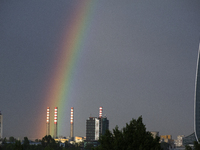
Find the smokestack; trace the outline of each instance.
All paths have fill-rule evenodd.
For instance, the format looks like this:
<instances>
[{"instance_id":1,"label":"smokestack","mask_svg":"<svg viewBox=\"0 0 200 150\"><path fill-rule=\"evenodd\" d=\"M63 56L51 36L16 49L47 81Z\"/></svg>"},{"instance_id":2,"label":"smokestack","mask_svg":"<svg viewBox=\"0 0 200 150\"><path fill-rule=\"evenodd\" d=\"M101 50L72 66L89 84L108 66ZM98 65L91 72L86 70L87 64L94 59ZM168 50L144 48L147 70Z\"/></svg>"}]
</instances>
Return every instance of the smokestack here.
<instances>
[{"instance_id":1,"label":"smokestack","mask_svg":"<svg viewBox=\"0 0 200 150\"><path fill-rule=\"evenodd\" d=\"M71 107L71 112L70 125L71 123L70 130L70 137L73 142L74 138L74 109L75 108Z\"/></svg>"},{"instance_id":2,"label":"smokestack","mask_svg":"<svg viewBox=\"0 0 200 150\"><path fill-rule=\"evenodd\" d=\"M54 138L57 138L57 119L58 111L58 107L55 107L54 112Z\"/></svg>"},{"instance_id":3,"label":"smokestack","mask_svg":"<svg viewBox=\"0 0 200 150\"><path fill-rule=\"evenodd\" d=\"M102 117L103 109L102 107L99 107L99 118L101 118Z\"/></svg>"},{"instance_id":4,"label":"smokestack","mask_svg":"<svg viewBox=\"0 0 200 150\"><path fill-rule=\"evenodd\" d=\"M0 139L3 139L3 116L0 110Z\"/></svg>"},{"instance_id":5,"label":"smokestack","mask_svg":"<svg viewBox=\"0 0 200 150\"><path fill-rule=\"evenodd\" d=\"M46 135L50 135L50 107L47 107L47 114L46 127Z\"/></svg>"}]
</instances>

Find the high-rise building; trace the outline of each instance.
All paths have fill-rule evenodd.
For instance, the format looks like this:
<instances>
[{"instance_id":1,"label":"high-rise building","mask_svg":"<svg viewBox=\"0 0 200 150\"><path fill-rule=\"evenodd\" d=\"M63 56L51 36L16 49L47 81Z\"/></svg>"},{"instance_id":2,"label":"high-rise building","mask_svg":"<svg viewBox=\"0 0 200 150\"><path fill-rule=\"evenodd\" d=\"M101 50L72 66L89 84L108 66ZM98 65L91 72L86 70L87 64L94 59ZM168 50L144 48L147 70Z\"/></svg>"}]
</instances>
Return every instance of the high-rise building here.
<instances>
[{"instance_id":1,"label":"high-rise building","mask_svg":"<svg viewBox=\"0 0 200 150\"><path fill-rule=\"evenodd\" d=\"M50 135L50 107L47 107L47 113L46 126L46 135Z\"/></svg>"},{"instance_id":2,"label":"high-rise building","mask_svg":"<svg viewBox=\"0 0 200 150\"><path fill-rule=\"evenodd\" d=\"M103 109L101 106L99 109L99 115L98 119L97 117L89 117L86 121L86 141L92 141L99 140L99 138L100 136L105 134L106 130L110 129L109 128L109 120L107 120L107 117L102 117Z\"/></svg>"},{"instance_id":3,"label":"high-rise building","mask_svg":"<svg viewBox=\"0 0 200 150\"><path fill-rule=\"evenodd\" d=\"M54 138L57 138L58 137L57 132L57 125L58 117L57 119L58 113L58 107L55 107L54 112Z\"/></svg>"},{"instance_id":4,"label":"high-rise building","mask_svg":"<svg viewBox=\"0 0 200 150\"><path fill-rule=\"evenodd\" d=\"M89 117L86 121L86 141L91 141L98 140L99 138L99 119L95 117Z\"/></svg>"},{"instance_id":5,"label":"high-rise building","mask_svg":"<svg viewBox=\"0 0 200 150\"><path fill-rule=\"evenodd\" d=\"M3 137L3 116L0 111L0 139L4 138Z\"/></svg>"},{"instance_id":6,"label":"high-rise building","mask_svg":"<svg viewBox=\"0 0 200 150\"><path fill-rule=\"evenodd\" d=\"M195 88L194 104L194 129L196 140L199 141L200 137L200 60L199 62L200 56L200 43L199 45L198 57L197 62L196 73Z\"/></svg>"},{"instance_id":7,"label":"high-rise building","mask_svg":"<svg viewBox=\"0 0 200 150\"><path fill-rule=\"evenodd\" d=\"M71 111L70 124L70 137L73 142L74 139L74 109L75 108L71 107Z\"/></svg>"}]
</instances>

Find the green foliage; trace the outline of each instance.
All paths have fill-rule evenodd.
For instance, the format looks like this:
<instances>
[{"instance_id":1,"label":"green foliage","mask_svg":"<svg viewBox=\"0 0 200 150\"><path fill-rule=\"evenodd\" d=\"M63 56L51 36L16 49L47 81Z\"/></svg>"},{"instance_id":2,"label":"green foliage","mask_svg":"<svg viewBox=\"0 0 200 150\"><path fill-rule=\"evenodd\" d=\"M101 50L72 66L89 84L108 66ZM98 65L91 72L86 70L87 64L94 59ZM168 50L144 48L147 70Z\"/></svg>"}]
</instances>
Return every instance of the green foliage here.
<instances>
[{"instance_id":1,"label":"green foliage","mask_svg":"<svg viewBox=\"0 0 200 150\"><path fill-rule=\"evenodd\" d=\"M192 148L190 146L186 145L185 148L185 150L192 150Z\"/></svg>"},{"instance_id":2,"label":"green foliage","mask_svg":"<svg viewBox=\"0 0 200 150\"><path fill-rule=\"evenodd\" d=\"M12 136L10 137L9 138L9 142L15 142L17 140Z\"/></svg>"},{"instance_id":3,"label":"green foliage","mask_svg":"<svg viewBox=\"0 0 200 150\"><path fill-rule=\"evenodd\" d=\"M27 137L24 137L24 141L23 146L24 150L28 150L30 145L29 146L29 141Z\"/></svg>"},{"instance_id":4,"label":"green foliage","mask_svg":"<svg viewBox=\"0 0 200 150\"><path fill-rule=\"evenodd\" d=\"M23 150L23 146L22 146L20 141L17 140L15 141L14 150Z\"/></svg>"},{"instance_id":5,"label":"green foliage","mask_svg":"<svg viewBox=\"0 0 200 150\"><path fill-rule=\"evenodd\" d=\"M97 150L160 150L161 148L159 142L159 137L153 138L150 132L146 131L146 128L142 121L142 117L139 117L137 120L133 119L131 120L129 124L126 124L126 128L125 126L122 130L119 130L117 126L113 129L113 133L110 132L112 131L107 130L105 134L102 136L101 136L99 140L100 144L101 145L94 149Z\"/></svg>"}]
</instances>

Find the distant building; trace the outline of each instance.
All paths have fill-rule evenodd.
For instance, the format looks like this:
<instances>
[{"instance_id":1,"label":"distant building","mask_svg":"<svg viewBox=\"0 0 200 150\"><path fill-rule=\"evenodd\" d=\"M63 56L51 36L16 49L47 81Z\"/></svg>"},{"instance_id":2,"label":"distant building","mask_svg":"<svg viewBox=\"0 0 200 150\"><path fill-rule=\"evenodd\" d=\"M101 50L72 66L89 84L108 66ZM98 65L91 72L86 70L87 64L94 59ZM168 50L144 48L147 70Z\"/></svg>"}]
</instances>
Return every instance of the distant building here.
<instances>
[{"instance_id":1,"label":"distant building","mask_svg":"<svg viewBox=\"0 0 200 150\"><path fill-rule=\"evenodd\" d=\"M108 131L109 127L109 119L108 121L107 117L101 117L97 118L99 119L99 136L102 135L104 135L106 132L107 129Z\"/></svg>"},{"instance_id":2,"label":"distant building","mask_svg":"<svg viewBox=\"0 0 200 150\"><path fill-rule=\"evenodd\" d=\"M172 135L162 135L161 134L160 139L161 144L163 142L167 143L172 147L174 147L174 140L172 139Z\"/></svg>"},{"instance_id":3,"label":"distant building","mask_svg":"<svg viewBox=\"0 0 200 150\"><path fill-rule=\"evenodd\" d=\"M183 139L184 135L178 135L177 137L177 141L176 139L174 143L176 146L177 147L182 147L183 145Z\"/></svg>"},{"instance_id":4,"label":"distant building","mask_svg":"<svg viewBox=\"0 0 200 150\"><path fill-rule=\"evenodd\" d=\"M68 143L69 139L61 137L59 138L53 139L57 142L65 143L67 141Z\"/></svg>"},{"instance_id":5,"label":"distant building","mask_svg":"<svg viewBox=\"0 0 200 150\"><path fill-rule=\"evenodd\" d=\"M90 141L99 140L99 119L95 117L89 117L86 121L86 141Z\"/></svg>"},{"instance_id":6,"label":"distant building","mask_svg":"<svg viewBox=\"0 0 200 150\"><path fill-rule=\"evenodd\" d=\"M198 57L197 62L196 73L195 88L194 104L194 129L196 140L199 141L200 137L200 60L199 62L200 56L200 43L199 45Z\"/></svg>"},{"instance_id":7,"label":"distant building","mask_svg":"<svg viewBox=\"0 0 200 150\"><path fill-rule=\"evenodd\" d=\"M0 111L0 139L4 138L3 137L3 116Z\"/></svg>"},{"instance_id":8,"label":"distant building","mask_svg":"<svg viewBox=\"0 0 200 150\"><path fill-rule=\"evenodd\" d=\"M106 130L109 130L109 120L105 117L102 116L103 112L103 107L99 107L99 115L98 119L97 117L89 117L86 121L86 141L92 141L99 140L99 138L100 136L105 134Z\"/></svg>"},{"instance_id":9,"label":"distant building","mask_svg":"<svg viewBox=\"0 0 200 150\"><path fill-rule=\"evenodd\" d=\"M183 137L183 143L184 147L186 145L193 145L195 140L196 141L197 141L195 135L195 133L190 134L189 136Z\"/></svg>"},{"instance_id":10,"label":"distant building","mask_svg":"<svg viewBox=\"0 0 200 150\"><path fill-rule=\"evenodd\" d=\"M152 131L149 133L151 133L154 139L158 136L159 136L159 132L157 131Z\"/></svg>"},{"instance_id":11,"label":"distant building","mask_svg":"<svg viewBox=\"0 0 200 150\"><path fill-rule=\"evenodd\" d=\"M84 137L80 137L76 136L75 139L75 143L85 142L84 141Z\"/></svg>"}]
</instances>

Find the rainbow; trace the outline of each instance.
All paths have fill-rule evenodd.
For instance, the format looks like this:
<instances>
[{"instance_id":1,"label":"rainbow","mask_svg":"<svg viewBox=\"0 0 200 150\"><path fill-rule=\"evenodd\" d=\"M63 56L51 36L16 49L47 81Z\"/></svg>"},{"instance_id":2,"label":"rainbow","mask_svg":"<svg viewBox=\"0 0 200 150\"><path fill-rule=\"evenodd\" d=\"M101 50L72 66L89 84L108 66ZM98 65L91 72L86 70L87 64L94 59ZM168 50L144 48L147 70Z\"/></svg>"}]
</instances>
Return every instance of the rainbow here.
<instances>
[{"instance_id":1,"label":"rainbow","mask_svg":"<svg viewBox=\"0 0 200 150\"><path fill-rule=\"evenodd\" d=\"M74 11L70 15L70 21L67 21L66 25L67 27L64 32L63 42L61 40L61 49L59 49L59 53L55 61L55 65L53 69L50 77L48 81L49 87L46 89L44 101L48 102L51 110L51 136L53 133L53 111L54 107L58 106L58 135L60 135L62 129L59 128L62 123L63 118L67 119L64 113L64 109L66 109L66 107L70 97L70 89L73 83L74 78L74 74L76 70L78 64L78 60L84 45L85 40L88 33L89 26L90 26L95 4L95 0L80 0L75 6L72 10ZM45 128L40 135L41 138L46 134L45 131L46 129L44 120L40 122ZM73 107L72 105L68 108ZM69 109L69 114L71 113ZM43 109L46 111L46 108ZM70 114L69 118L70 119Z\"/></svg>"}]
</instances>

